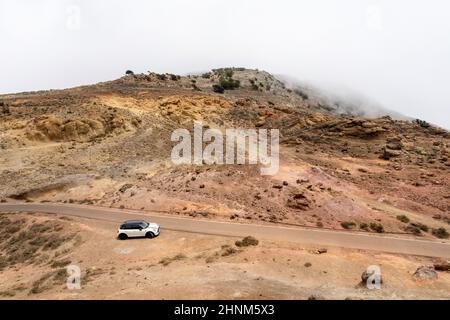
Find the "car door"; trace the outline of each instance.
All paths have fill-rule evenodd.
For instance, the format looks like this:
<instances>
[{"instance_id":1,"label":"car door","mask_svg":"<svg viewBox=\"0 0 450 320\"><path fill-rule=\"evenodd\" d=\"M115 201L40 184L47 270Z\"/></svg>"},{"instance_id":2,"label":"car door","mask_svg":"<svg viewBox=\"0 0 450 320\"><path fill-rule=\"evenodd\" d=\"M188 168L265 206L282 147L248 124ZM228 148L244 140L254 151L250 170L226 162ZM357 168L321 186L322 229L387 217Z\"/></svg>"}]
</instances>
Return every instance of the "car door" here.
<instances>
[{"instance_id":1,"label":"car door","mask_svg":"<svg viewBox=\"0 0 450 320\"><path fill-rule=\"evenodd\" d=\"M138 228L137 233L139 237L144 237L145 235L145 230L144 225L140 223L138 226Z\"/></svg>"},{"instance_id":2,"label":"car door","mask_svg":"<svg viewBox=\"0 0 450 320\"><path fill-rule=\"evenodd\" d=\"M129 227L128 228L127 233L129 237L138 237L140 236L140 232L139 225L137 224L131 224L127 226Z\"/></svg>"}]
</instances>

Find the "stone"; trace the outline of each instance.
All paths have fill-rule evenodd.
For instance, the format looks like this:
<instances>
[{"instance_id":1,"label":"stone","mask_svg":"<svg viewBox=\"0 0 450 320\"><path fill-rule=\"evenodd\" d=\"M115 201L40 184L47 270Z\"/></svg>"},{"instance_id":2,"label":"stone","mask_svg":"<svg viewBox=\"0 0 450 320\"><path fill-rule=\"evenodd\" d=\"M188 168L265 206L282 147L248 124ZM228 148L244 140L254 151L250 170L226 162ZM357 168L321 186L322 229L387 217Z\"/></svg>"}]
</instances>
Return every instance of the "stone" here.
<instances>
[{"instance_id":1,"label":"stone","mask_svg":"<svg viewBox=\"0 0 450 320\"><path fill-rule=\"evenodd\" d=\"M421 266L417 268L418 269L414 272L413 276L415 280L420 280L418 281L427 280L433 280L437 279L437 273L434 269L433 267L427 266Z\"/></svg>"}]
</instances>

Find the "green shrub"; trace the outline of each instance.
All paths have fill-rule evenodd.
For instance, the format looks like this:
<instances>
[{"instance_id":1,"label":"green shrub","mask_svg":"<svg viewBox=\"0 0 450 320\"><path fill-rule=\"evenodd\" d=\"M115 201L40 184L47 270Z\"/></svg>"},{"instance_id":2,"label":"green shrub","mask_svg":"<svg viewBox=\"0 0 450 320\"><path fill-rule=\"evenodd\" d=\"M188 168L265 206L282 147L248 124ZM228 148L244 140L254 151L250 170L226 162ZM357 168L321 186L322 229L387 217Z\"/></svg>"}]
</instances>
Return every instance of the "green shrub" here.
<instances>
[{"instance_id":1,"label":"green shrub","mask_svg":"<svg viewBox=\"0 0 450 320\"><path fill-rule=\"evenodd\" d=\"M247 236L241 240L237 240L235 243L236 246L239 247L255 246L258 245L259 241L255 238L251 236Z\"/></svg>"},{"instance_id":2,"label":"green shrub","mask_svg":"<svg viewBox=\"0 0 450 320\"><path fill-rule=\"evenodd\" d=\"M405 231L406 231L415 235L420 235L421 233L420 227L419 229L418 227L411 224L409 224L406 228L405 226Z\"/></svg>"},{"instance_id":3,"label":"green shrub","mask_svg":"<svg viewBox=\"0 0 450 320\"><path fill-rule=\"evenodd\" d=\"M167 78L168 77L164 74L156 74L157 78L162 81L166 80Z\"/></svg>"},{"instance_id":4,"label":"green shrub","mask_svg":"<svg viewBox=\"0 0 450 320\"><path fill-rule=\"evenodd\" d=\"M204 73L200 76L205 79L210 79L211 75L211 73L207 72L209 73Z\"/></svg>"},{"instance_id":5,"label":"green shrub","mask_svg":"<svg viewBox=\"0 0 450 320\"><path fill-rule=\"evenodd\" d=\"M308 100L309 96L308 98L308 95L299 89L295 89L294 92L304 100Z\"/></svg>"},{"instance_id":6,"label":"green shrub","mask_svg":"<svg viewBox=\"0 0 450 320\"><path fill-rule=\"evenodd\" d=\"M383 226L379 223L370 223L370 229L378 233L383 233L384 231L384 230Z\"/></svg>"},{"instance_id":7,"label":"green shrub","mask_svg":"<svg viewBox=\"0 0 450 320\"><path fill-rule=\"evenodd\" d=\"M369 225L366 223L361 223L359 227L359 228L363 230L368 231Z\"/></svg>"},{"instance_id":8,"label":"green shrub","mask_svg":"<svg viewBox=\"0 0 450 320\"><path fill-rule=\"evenodd\" d=\"M417 223L417 222L415 223L411 223L411 225L412 225L419 228L421 230L425 232L428 232L429 231L429 227L426 225L421 223Z\"/></svg>"},{"instance_id":9,"label":"green shrub","mask_svg":"<svg viewBox=\"0 0 450 320\"><path fill-rule=\"evenodd\" d=\"M341 223L341 226L345 229L350 229L356 226L357 225L353 222L347 221L345 221Z\"/></svg>"},{"instance_id":10,"label":"green shrub","mask_svg":"<svg viewBox=\"0 0 450 320\"><path fill-rule=\"evenodd\" d=\"M232 90L240 87L240 81L238 80L233 79L230 77L231 78L220 77L219 81L219 85L223 87L226 90Z\"/></svg>"},{"instance_id":11,"label":"green shrub","mask_svg":"<svg viewBox=\"0 0 450 320\"><path fill-rule=\"evenodd\" d=\"M420 127L425 128L429 128L430 126L430 124L424 120L419 119L415 119L413 122L419 125Z\"/></svg>"},{"instance_id":12,"label":"green shrub","mask_svg":"<svg viewBox=\"0 0 450 320\"><path fill-rule=\"evenodd\" d=\"M212 87L213 91L217 93L224 93L225 90L221 85L215 84Z\"/></svg>"},{"instance_id":13,"label":"green shrub","mask_svg":"<svg viewBox=\"0 0 450 320\"><path fill-rule=\"evenodd\" d=\"M127 75L134 75L134 72L130 70L128 70L124 73Z\"/></svg>"},{"instance_id":14,"label":"green shrub","mask_svg":"<svg viewBox=\"0 0 450 320\"><path fill-rule=\"evenodd\" d=\"M449 234L445 228L439 227L441 228L434 229L434 227L432 230L432 234L436 237L442 239L447 239L449 236Z\"/></svg>"},{"instance_id":15,"label":"green shrub","mask_svg":"<svg viewBox=\"0 0 450 320\"><path fill-rule=\"evenodd\" d=\"M397 218L398 220L404 223L408 223L410 221L408 217L405 215L398 215Z\"/></svg>"}]
</instances>

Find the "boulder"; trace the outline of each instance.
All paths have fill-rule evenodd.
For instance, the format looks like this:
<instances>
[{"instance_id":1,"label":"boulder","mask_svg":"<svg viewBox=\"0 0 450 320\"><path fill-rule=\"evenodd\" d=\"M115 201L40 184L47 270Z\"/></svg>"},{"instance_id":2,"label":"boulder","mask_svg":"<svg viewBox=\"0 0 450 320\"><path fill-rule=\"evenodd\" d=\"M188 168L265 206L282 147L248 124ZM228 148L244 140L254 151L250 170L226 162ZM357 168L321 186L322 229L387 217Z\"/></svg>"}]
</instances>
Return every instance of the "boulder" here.
<instances>
[{"instance_id":1,"label":"boulder","mask_svg":"<svg viewBox=\"0 0 450 320\"><path fill-rule=\"evenodd\" d=\"M420 280L418 281L427 280L435 280L437 277L437 273L434 269L433 267L427 266L421 266L417 268L418 269L414 272L413 276L415 280Z\"/></svg>"}]
</instances>

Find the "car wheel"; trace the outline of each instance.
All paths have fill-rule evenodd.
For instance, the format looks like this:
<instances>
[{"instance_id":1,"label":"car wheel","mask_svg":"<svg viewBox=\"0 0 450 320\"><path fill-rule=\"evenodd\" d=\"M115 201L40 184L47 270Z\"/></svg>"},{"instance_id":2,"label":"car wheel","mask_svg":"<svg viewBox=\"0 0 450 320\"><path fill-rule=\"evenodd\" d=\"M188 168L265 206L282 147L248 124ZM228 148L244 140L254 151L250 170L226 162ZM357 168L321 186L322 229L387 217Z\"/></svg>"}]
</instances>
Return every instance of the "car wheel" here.
<instances>
[{"instance_id":1,"label":"car wheel","mask_svg":"<svg viewBox=\"0 0 450 320\"><path fill-rule=\"evenodd\" d=\"M122 233L120 233L118 238L121 240L126 240L128 237L126 234Z\"/></svg>"},{"instance_id":2,"label":"car wheel","mask_svg":"<svg viewBox=\"0 0 450 320\"><path fill-rule=\"evenodd\" d=\"M145 236L147 237L145 238L154 238L154 234L151 232L147 232Z\"/></svg>"}]
</instances>

